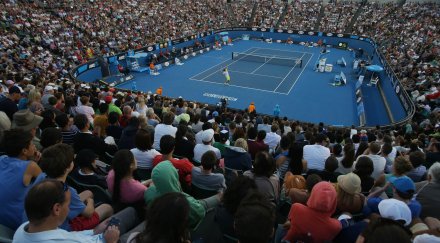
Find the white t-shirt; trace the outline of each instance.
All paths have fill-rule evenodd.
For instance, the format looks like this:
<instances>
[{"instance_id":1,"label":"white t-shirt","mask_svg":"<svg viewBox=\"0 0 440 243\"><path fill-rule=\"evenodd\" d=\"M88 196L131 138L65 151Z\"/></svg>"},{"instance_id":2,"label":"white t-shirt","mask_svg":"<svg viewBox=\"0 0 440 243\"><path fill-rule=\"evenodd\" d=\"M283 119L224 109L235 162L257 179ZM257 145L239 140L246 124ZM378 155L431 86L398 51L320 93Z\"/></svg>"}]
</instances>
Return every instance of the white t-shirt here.
<instances>
[{"instance_id":1,"label":"white t-shirt","mask_svg":"<svg viewBox=\"0 0 440 243\"><path fill-rule=\"evenodd\" d=\"M210 151L210 150L215 152L217 159L220 159L221 157L221 155L220 150L210 145L201 144L197 144L194 148L194 160L201 162L201 158L205 152Z\"/></svg>"},{"instance_id":2,"label":"white t-shirt","mask_svg":"<svg viewBox=\"0 0 440 243\"><path fill-rule=\"evenodd\" d=\"M95 113L92 107L84 105L81 105L76 108L76 112L79 114L85 114L90 122L92 125L94 120L93 116Z\"/></svg>"},{"instance_id":3,"label":"white t-shirt","mask_svg":"<svg viewBox=\"0 0 440 243\"><path fill-rule=\"evenodd\" d=\"M172 126L173 125L166 125L162 123L160 124L158 124L155 128L154 139L153 148L157 149L155 150L160 150L160 139L165 135L170 135L174 138L177 131L177 128Z\"/></svg>"},{"instance_id":4,"label":"white t-shirt","mask_svg":"<svg viewBox=\"0 0 440 243\"><path fill-rule=\"evenodd\" d=\"M151 169L153 166L152 162L153 162L154 157L161 154L161 153L156 150L153 148L149 150L145 151L142 151L137 148L134 148L130 150L132 152L137 163L137 168L144 169Z\"/></svg>"},{"instance_id":5,"label":"white t-shirt","mask_svg":"<svg viewBox=\"0 0 440 243\"><path fill-rule=\"evenodd\" d=\"M364 156L369 157L373 162L374 171L373 172L371 176L375 180L377 180L381 174L382 175L384 172L386 162L385 158L379 155L373 155L369 154L371 155L363 155L358 157L358 158ZM355 164L352 166L355 167Z\"/></svg>"},{"instance_id":6,"label":"white t-shirt","mask_svg":"<svg viewBox=\"0 0 440 243\"><path fill-rule=\"evenodd\" d=\"M303 149L303 159L307 161L307 165L308 169L313 169L322 171L325 167L325 160L330 156L330 152L329 148L323 146L318 144L314 144L316 145L305 145Z\"/></svg>"},{"instance_id":7,"label":"white t-shirt","mask_svg":"<svg viewBox=\"0 0 440 243\"><path fill-rule=\"evenodd\" d=\"M281 139L281 136L273 132L269 132L268 134L267 132L265 139L264 138L264 143L268 145L270 149L274 150L278 145Z\"/></svg>"}]
</instances>

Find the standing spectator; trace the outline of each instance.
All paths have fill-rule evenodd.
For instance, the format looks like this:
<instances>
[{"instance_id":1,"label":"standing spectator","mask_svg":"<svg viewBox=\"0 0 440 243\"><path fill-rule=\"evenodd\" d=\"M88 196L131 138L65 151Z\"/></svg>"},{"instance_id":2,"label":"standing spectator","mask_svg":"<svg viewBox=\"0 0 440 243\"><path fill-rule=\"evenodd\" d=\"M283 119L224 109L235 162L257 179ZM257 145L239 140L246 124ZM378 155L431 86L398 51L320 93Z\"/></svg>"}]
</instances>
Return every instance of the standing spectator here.
<instances>
[{"instance_id":1,"label":"standing spectator","mask_svg":"<svg viewBox=\"0 0 440 243\"><path fill-rule=\"evenodd\" d=\"M330 152L329 148L326 147L328 143L326 135L322 134L318 134L315 139L315 144L313 145L305 145L303 149L303 158L307 161L308 169L313 169L321 171L324 170L325 160L330 156Z\"/></svg>"},{"instance_id":2,"label":"standing spectator","mask_svg":"<svg viewBox=\"0 0 440 243\"><path fill-rule=\"evenodd\" d=\"M177 131L177 128L172 126L172 124L174 120L174 114L171 112L166 112L163 116L163 123L161 123L155 126L154 140L153 147L153 148L158 149L160 149L160 140L162 136L166 135L170 135L174 137Z\"/></svg>"},{"instance_id":3,"label":"standing spectator","mask_svg":"<svg viewBox=\"0 0 440 243\"><path fill-rule=\"evenodd\" d=\"M34 181L41 172L42 172L36 161L38 162L40 156L32 142L33 135L28 131L26 132L19 130L10 130L4 132L4 141L8 141L4 145L4 147L6 154L0 157L0 194L2 195L0 198L0 203L2 206L0 209L0 224L1 224L13 230L17 229L22 222L22 213L24 209L23 207L26 194L35 182Z\"/></svg>"}]
</instances>

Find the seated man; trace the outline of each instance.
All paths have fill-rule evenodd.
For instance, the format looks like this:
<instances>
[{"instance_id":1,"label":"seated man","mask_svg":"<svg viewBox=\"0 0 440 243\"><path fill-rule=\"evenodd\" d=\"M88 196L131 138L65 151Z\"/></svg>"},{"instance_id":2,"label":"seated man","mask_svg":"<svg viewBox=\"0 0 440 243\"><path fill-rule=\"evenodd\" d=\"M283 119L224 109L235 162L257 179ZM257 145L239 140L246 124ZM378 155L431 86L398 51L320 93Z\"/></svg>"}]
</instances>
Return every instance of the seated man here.
<instances>
[{"instance_id":1,"label":"seated man","mask_svg":"<svg viewBox=\"0 0 440 243\"><path fill-rule=\"evenodd\" d=\"M191 172L193 165L189 160L185 158L183 159L179 159L173 158L173 154L176 142L174 137L170 135L163 135L160 140L160 150L163 155L157 155L153 160L153 168L158 164L163 161L169 160L177 170L179 175L179 180L182 186L186 185L191 186Z\"/></svg>"},{"instance_id":2,"label":"seated man","mask_svg":"<svg viewBox=\"0 0 440 243\"><path fill-rule=\"evenodd\" d=\"M70 208L66 214L64 222L60 222L56 226L68 231L77 231L93 229L101 222L113 214L113 210L111 206L107 204L102 204L95 209L93 197L93 193L89 191L84 191L79 194L77 192L73 187L67 186L66 190L70 191L69 196L70 200L66 207ZM62 144L57 144L44 150L40 162L40 166L46 175L45 177L55 179L65 184L67 176L72 171L74 166L73 162L74 156L74 152L70 145Z\"/></svg>"},{"instance_id":3,"label":"seated man","mask_svg":"<svg viewBox=\"0 0 440 243\"><path fill-rule=\"evenodd\" d=\"M131 72L130 71L128 68L124 68L121 64L118 64L117 69L118 67L118 71L126 76L127 75Z\"/></svg>"},{"instance_id":4,"label":"seated man","mask_svg":"<svg viewBox=\"0 0 440 243\"><path fill-rule=\"evenodd\" d=\"M214 173L212 172L215 167L218 163L215 152L211 151L208 151L203 154L201 161L201 167L192 167L192 184L200 188L205 190L216 191L220 191L226 189L225 179L222 173Z\"/></svg>"},{"instance_id":5,"label":"seated man","mask_svg":"<svg viewBox=\"0 0 440 243\"><path fill-rule=\"evenodd\" d=\"M25 210L28 217L29 221L22 224L14 234L13 242L109 242L118 242L119 238L119 231L118 226L109 226L103 234L103 229L94 231L90 230L75 232L68 232L62 229L58 228L69 213L69 207L71 200L71 192L67 186L58 180L52 179L47 179L36 185L30 190L25 199Z\"/></svg>"}]
</instances>

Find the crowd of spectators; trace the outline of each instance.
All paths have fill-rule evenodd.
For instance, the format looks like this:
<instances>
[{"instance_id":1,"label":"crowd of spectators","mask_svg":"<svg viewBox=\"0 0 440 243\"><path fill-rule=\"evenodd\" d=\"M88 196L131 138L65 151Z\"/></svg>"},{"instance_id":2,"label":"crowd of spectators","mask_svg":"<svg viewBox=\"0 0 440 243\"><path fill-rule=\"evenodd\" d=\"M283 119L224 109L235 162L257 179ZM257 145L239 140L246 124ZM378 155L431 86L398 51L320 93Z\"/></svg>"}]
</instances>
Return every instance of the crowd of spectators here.
<instances>
[{"instance_id":1,"label":"crowd of spectators","mask_svg":"<svg viewBox=\"0 0 440 243\"><path fill-rule=\"evenodd\" d=\"M324 7L324 12L320 22L320 31L335 33L344 33L349 24L350 24L353 17L356 12L361 5L361 2L339 1L334 1L336 2L326 4Z\"/></svg>"},{"instance_id":2,"label":"crowd of spectators","mask_svg":"<svg viewBox=\"0 0 440 243\"><path fill-rule=\"evenodd\" d=\"M327 127L323 124L310 124L256 114L256 109L236 111L189 101L164 97L157 93L121 92L112 88L100 88L90 84L73 83L67 72L75 65L94 57L98 53L107 54L225 26L229 24L225 1L207 2L170 1L152 2L127 1L123 6L119 1L79 1L72 6L67 1L47 10L30 3L2 2L0 37L1 68L0 123L1 152L0 163L0 223L15 232L15 242L30 242L40 240L102 241L115 242L129 238L129 242L181 242L204 239L208 242L217 236L238 239L242 242L267 242L273 238L278 242L283 240L320 242L327 241L354 242L358 237L367 241L379 238L384 241L410 242L411 237L418 242L438 241L440 192L440 129L436 99L440 97L438 61L439 5L431 4L380 5L366 3L354 29L354 33L370 36L378 42L379 48L409 90L423 93L436 84L433 94L418 96L418 109L412 122L386 131L379 127L366 130ZM259 2L254 20L245 20L253 6L249 1L236 9L238 23L272 28L282 12L282 3ZM288 9L282 27L312 29L317 20L321 5L316 2L294 2ZM359 4L336 3L327 5L321 26L337 32L346 28ZM111 193L107 198L100 198L98 191L84 190L78 184L91 184ZM279 224L274 235L275 213ZM317 18L305 19L309 12Z\"/></svg>"},{"instance_id":3,"label":"crowd of spectators","mask_svg":"<svg viewBox=\"0 0 440 243\"><path fill-rule=\"evenodd\" d=\"M284 19L281 22L279 27L282 28L287 29L310 30L314 31L318 20L322 3L321 1L303 1L297 0L291 2L288 6L287 12Z\"/></svg>"}]
</instances>

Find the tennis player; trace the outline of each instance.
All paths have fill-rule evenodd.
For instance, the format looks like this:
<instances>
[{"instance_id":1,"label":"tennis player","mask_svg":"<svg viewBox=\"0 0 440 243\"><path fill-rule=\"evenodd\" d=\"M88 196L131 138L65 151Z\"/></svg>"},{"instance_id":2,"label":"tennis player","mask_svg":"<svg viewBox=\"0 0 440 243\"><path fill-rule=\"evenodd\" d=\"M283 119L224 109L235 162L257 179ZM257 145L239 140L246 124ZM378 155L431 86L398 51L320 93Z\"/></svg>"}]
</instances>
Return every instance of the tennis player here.
<instances>
[{"instance_id":1,"label":"tennis player","mask_svg":"<svg viewBox=\"0 0 440 243\"><path fill-rule=\"evenodd\" d=\"M227 85L229 85L230 81L230 76L227 68L226 66L223 70L223 75L224 75L226 80L224 84Z\"/></svg>"}]
</instances>

